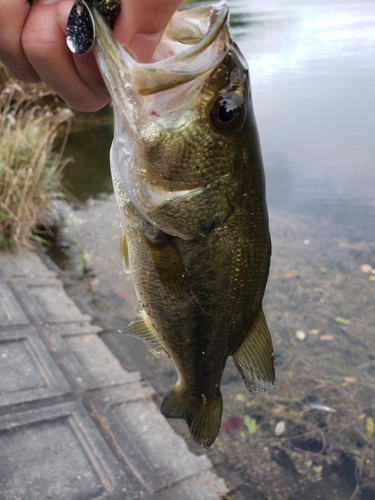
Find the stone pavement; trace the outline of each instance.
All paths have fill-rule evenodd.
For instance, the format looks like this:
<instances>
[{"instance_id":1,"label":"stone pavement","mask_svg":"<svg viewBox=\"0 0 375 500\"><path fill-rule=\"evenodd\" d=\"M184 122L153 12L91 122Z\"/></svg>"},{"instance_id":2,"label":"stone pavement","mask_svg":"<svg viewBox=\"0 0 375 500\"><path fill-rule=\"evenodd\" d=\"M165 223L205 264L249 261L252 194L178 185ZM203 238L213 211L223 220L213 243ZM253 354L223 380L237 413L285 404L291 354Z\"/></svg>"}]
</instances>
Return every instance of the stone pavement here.
<instances>
[{"instance_id":1,"label":"stone pavement","mask_svg":"<svg viewBox=\"0 0 375 500\"><path fill-rule=\"evenodd\" d=\"M25 251L15 256L0 255L0 500L101 500L108 499L203 500L223 498L228 491L227 484L212 471L212 464L206 456L197 456L189 451L183 439L177 436L152 401L153 391L151 387L142 383L139 372L126 372L97 334L101 329L91 324L90 316L84 315L66 294L60 280L42 262L37 254Z\"/></svg>"}]
</instances>

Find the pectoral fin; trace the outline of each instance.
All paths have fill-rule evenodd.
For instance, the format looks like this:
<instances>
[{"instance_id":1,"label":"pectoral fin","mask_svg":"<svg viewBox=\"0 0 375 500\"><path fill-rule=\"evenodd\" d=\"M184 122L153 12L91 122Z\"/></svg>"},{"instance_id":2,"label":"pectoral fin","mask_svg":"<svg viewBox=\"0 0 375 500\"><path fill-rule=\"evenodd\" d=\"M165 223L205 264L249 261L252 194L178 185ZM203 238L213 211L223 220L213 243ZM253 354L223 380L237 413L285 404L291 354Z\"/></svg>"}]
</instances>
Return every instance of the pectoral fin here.
<instances>
[{"instance_id":1,"label":"pectoral fin","mask_svg":"<svg viewBox=\"0 0 375 500\"><path fill-rule=\"evenodd\" d=\"M157 333L152 326L149 318L147 314L143 309L138 314L135 320L128 325L121 333L131 335L137 337L147 344L154 352L166 352L165 346L158 336Z\"/></svg>"},{"instance_id":2,"label":"pectoral fin","mask_svg":"<svg viewBox=\"0 0 375 500\"><path fill-rule=\"evenodd\" d=\"M120 245L121 255L124 272L128 274L130 273L129 256L128 251L128 247L127 243L126 234L123 228L121 228L121 234Z\"/></svg>"},{"instance_id":3,"label":"pectoral fin","mask_svg":"<svg viewBox=\"0 0 375 500\"><path fill-rule=\"evenodd\" d=\"M253 325L241 345L232 355L237 368L250 392L255 394L269 391L273 389L275 377L273 349L271 337L268 328L263 312L264 311L260 311Z\"/></svg>"},{"instance_id":4,"label":"pectoral fin","mask_svg":"<svg viewBox=\"0 0 375 500\"><path fill-rule=\"evenodd\" d=\"M164 288L174 297L181 298L189 295L189 289L186 274L180 255L177 250L170 241L169 236L161 232L158 241L147 240L155 270Z\"/></svg>"}]
</instances>

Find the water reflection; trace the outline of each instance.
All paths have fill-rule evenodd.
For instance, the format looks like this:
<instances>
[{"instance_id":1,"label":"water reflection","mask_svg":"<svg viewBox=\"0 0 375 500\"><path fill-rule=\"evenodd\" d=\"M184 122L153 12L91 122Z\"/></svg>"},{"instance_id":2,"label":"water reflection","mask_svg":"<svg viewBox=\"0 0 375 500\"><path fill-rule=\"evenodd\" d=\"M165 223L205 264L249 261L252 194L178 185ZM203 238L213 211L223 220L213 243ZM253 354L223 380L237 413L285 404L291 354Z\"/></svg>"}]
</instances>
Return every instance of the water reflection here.
<instances>
[{"instance_id":1,"label":"water reflection","mask_svg":"<svg viewBox=\"0 0 375 500\"><path fill-rule=\"evenodd\" d=\"M253 14L248 30L248 36L241 41L241 47L249 62L257 120L260 131L268 183L268 199L271 207L298 213L302 212L320 216L327 216L337 223L347 222L368 231L368 223L375 218L375 202L373 194L375 171L372 166L375 155L375 103L373 95L375 34L373 27L375 19L375 6L373 2L298 2L254 1L241 3L244 10ZM241 2L232 2L240 9Z\"/></svg>"},{"instance_id":2,"label":"water reflection","mask_svg":"<svg viewBox=\"0 0 375 500\"><path fill-rule=\"evenodd\" d=\"M99 112L91 114L86 117L80 116L79 123L73 125L74 129L78 127L78 131L73 130L68 140L65 152L66 155L73 158L73 162L69 163L64 170L64 179L66 187L78 201L85 202L89 198L100 198L113 192L113 190L109 167L109 152L113 136L112 113L112 107L109 105Z\"/></svg>"}]
</instances>

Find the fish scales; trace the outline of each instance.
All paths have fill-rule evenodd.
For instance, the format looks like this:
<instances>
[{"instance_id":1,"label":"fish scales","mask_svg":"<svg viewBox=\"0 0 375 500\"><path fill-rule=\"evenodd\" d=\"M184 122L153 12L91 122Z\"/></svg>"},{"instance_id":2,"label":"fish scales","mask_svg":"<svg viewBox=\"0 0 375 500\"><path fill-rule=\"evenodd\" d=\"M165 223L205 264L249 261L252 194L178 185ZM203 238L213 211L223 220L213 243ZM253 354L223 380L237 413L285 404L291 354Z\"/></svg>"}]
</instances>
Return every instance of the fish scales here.
<instances>
[{"instance_id":1,"label":"fish scales","mask_svg":"<svg viewBox=\"0 0 375 500\"><path fill-rule=\"evenodd\" d=\"M117 42L109 28L95 9L92 13L96 32L94 47L98 64L113 100L115 119L114 139L111 151L111 168L115 192L122 217L122 252L125 269L131 273L142 310L124 332L139 337L157 351L166 351L174 361L178 375L177 383L164 398L161 409L164 416L185 419L194 439L203 446L211 446L219 432L223 406L220 383L227 359L231 355L248 389L254 394L272 389L274 382L273 344L261 307L268 276L271 252L261 151L252 106L247 64L229 33L227 3L221 2L211 7L175 13L150 64L142 64Z\"/></svg>"}]
</instances>

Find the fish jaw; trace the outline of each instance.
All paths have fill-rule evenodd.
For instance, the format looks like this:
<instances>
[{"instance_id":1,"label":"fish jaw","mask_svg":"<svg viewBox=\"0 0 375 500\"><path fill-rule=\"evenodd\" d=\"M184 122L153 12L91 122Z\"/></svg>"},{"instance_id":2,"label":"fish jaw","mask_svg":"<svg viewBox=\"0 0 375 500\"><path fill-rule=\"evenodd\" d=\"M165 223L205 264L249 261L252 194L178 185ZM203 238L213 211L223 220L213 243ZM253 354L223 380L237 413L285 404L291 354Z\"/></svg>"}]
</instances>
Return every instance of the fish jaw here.
<instances>
[{"instance_id":1,"label":"fish jaw","mask_svg":"<svg viewBox=\"0 0 375 500\"><path fill-rule=\"evenodd\" d=\"M128 130L135 128L135 124L150 107L141 96L151 96L168 89L178 87L184 83L189 82L210 71L224 58L229 48L231 41L227 24L228 14L228 5L223 1L210 8L204 8L192 9L197 13L195 23L199 25L206 21L206 25L201 35L200 41L194 44L180 43L172 39L176 36L174 25L180 26L185 21L185 25L192 26L194 19L194 14L187 15L183 12L177 12L174 16L156 51L159 60L151 63L141 63L137 61L133 53L119 43L99 12L94 7L93 14L96 30L95 47L96 57L101 73L109 91L115 107L125 122ZM175 109L176 105L176 98L170 102L170 108ZM186 95L186 88L180 94Z\"/></svg>"},{"instance_id":2,"label":"fish jaw","mask_svg":"<svg viewBox=\"0 0 375 500\"><path fill-rule=\"evenodd\" d=\"M233 207L225 194L221 195L217 210L211 209L211 213L195 227L176 227L173 218L176 203L186 207L193 200L216 190L217 180L202 183L185 181L179 183L155 171L147 150L147 142L154 129L157 136L159 130L175 129L176 133L183 129L196 127L197 108L202 97L202 89L209 75L227 55L231 42L227 21L229 9L224 1L210 8L201 8L176 13L166 31L155 56L157 60L149 64L140 63L116 40L99 13L93 10L97 35L95 43L96 55L101 72L109 90L114 104L115 123L114 138L111 155L111 170L114 181L121 183L130 200L142 216L168 234L188 239L204 235L207 230L227 217ZM168 53L173 54L163 59L159 57ZM175 39L185 34L182 42ZM186 28L180 36L181 26ZM190 43L195 36L198 42ZM226 173L222 177L225 183Z\"/></svg>"},{"instance_id":3,"label":"fish jaw","mask_svg":"<svg viewBox=\"0 0 375 500\"><path fill-rule=\"evenodd\" d=\"M121 100L116 102L117 89L113 86L115 73L119 73L131 87L134 93L138 95L152 95L167 89L172 88L192 80L215 67L225 56L231 42L227 21L228 17L228 5L224 0L210 7L193 9L188 11L176 12L165 32L156 50L153 61L149 63L139 63L132 52L119 43L99 12L94 7L93 14L96 31L95 49L99 66L115 104L122 108ZM192 40L184 38L184 30L193 29L196 33L196 39ZM182 29L182 35L178 34Z\"/></svg>"}]
</instances>

